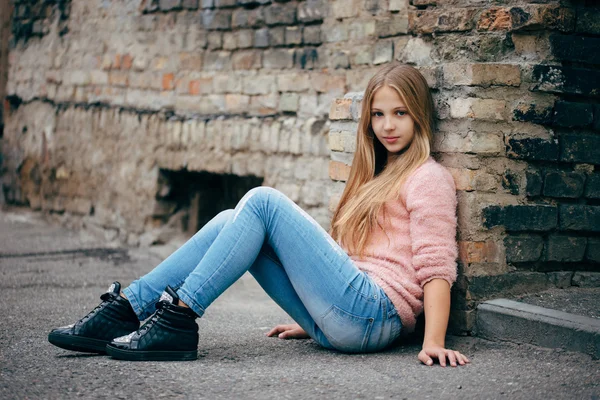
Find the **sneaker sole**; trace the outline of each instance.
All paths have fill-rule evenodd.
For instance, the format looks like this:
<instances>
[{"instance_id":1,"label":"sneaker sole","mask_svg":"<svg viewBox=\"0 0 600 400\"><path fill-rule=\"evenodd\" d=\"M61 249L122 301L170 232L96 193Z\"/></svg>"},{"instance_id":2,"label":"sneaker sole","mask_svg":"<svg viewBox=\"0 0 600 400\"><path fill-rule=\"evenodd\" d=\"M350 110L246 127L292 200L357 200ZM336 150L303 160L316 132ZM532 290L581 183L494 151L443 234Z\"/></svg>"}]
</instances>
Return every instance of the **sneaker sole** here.
<instances>
[{"instance_id":1,"label":"sneaker sole","mask_svg":"<svg viewBox=\"0 0 600 400\"><path fill-rule=\"evenodd\" d=\"M128 361L193 361L198 359L197 350L191 351L152 351L130 350L120 349L107 344L106 349L106 353L113 358L116 359Z\"/></svg>"},{"instance_id":2,"label":"sneaker sole","mask_svg":"<svg viewBox=\"0 0 600 400\"><path fill-rule=\"evenodd\" d=\"M106 345L111 341L97 339L87 338L79 336L50 333L48 336L48 341L55 346L68 350L82 352L105 354L106 352Z\"/></svg>"}]
</instances>

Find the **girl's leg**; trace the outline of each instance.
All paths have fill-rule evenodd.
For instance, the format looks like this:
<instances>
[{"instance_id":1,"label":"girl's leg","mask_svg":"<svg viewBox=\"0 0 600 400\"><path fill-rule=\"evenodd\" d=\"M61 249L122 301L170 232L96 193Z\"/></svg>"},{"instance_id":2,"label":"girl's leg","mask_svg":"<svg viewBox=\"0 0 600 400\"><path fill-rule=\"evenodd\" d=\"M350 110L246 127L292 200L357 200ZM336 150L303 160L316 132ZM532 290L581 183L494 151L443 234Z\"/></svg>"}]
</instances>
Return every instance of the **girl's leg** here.
<instances>
[{"instance_id":1,"label":"girl's leg","mask_svg":"<svg viewBox=\"0 0 600 400\"><path fill-rule=\"evenodd\" d=\"M288 290L276 299L291 316L297 313L301 303L329 343L338 349L348 351L364 351L382 349L399 334L400 326L396 312L382 290L365 274L357 269L348 256L312 218L281 193L273 189L262 187L251 190L238 204L233 215L226 223L202 259L177 292L180 298L200 316L211 303L255 263L265 243L272 249L281 265L287 279L277 279L288 283L293 290ZM276 282L271 282L267 291L271 294L276 293ZM317 333L313 333L316 340L323 344ZM310 332L309 324L305 322L303 328Z\"/></svg>"},{"instance_id":2,"label":"girl's leg","mask_svg":"<svg viewBox=\"0 0 600 400\"><path fill-rule=\"evenodd\" d=\"M150 316L155 310L155 305L167 285L178 289L190 273L194 270L225 224L233 215L233 210L224 210L210 221L182 246L150 272L132 283L123 290L139 319L143 320Z\"/></svg>"}]
</instances>

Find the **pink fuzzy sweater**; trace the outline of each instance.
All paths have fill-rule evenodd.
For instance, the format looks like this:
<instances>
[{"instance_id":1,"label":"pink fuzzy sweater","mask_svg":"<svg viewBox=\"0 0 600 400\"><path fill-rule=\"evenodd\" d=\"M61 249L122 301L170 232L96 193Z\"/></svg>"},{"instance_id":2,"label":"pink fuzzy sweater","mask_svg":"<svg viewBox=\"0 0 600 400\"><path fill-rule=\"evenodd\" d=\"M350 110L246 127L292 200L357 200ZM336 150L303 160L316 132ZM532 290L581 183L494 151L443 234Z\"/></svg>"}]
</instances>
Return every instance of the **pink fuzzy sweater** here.
<instances>
[{"instance_id":1,"label":"pink fuzzy sweater","mask_svg":"<svg viewBox=\"0 0 600 400\"><path fill-rule=\"evenodd\" d=\"M435 278L445 279L452 285L456 278L456 260L457 256L456 231L457 222L456 215L457 202L455 185L452 177L448 171L434 160L430 158L411 174L403 185L399 198L384 205L386 220L379 218L385 232L380 227L375 228L366 246L365 257L361 259L356 254L349 254L357 267L369 274L375 282L379 284L395 306L401 319L405 333L414 331L416 318L423 310L423 286L429 281Z\"/></svg>"}]
</instances>

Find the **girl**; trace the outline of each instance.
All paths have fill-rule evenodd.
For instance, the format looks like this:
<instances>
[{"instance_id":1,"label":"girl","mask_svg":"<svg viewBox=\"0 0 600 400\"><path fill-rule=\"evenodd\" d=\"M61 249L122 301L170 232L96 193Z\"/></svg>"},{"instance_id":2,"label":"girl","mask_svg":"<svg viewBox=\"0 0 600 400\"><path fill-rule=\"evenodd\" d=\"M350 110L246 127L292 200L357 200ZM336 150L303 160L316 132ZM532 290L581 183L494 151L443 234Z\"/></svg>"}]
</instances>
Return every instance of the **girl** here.
<instances>
[{"instance_id":1,"label":"girl","mask_svg":"<svg viewBox=\"0 0 600 400\"><path fill-rule=\"evenodd\" d=\"M264 289L298 324L276 326L267 335L282 338L311 338L325 348L348 352L374 352L388 347L402 332L409 333L414 329L416 317L424 310L426 323L423 347L417 358L428 366L437 358L441 366L463 364L470 362L463 354L445 348L445 337L450 305L450 287L456 276L456 195L453 179L447 171L430 157L433 123L433 103L426 81L418 71L410 66L393 64L383 67L370 81L364 95L356 152L348 181L332 221L331 236L293 202L275 189L261 187L250 190L234 209L221 212L185 244L152 271L122 290L116 281L102 297L103 302L75 324L52 330L48 341L62 348L79 351L106 352L114 358L126 360L193 360L197 358L198 327L195 321L218 296L248 270ZM149 317L148 321L139 328L139 322Z\"/></svg>"}]
</instances>

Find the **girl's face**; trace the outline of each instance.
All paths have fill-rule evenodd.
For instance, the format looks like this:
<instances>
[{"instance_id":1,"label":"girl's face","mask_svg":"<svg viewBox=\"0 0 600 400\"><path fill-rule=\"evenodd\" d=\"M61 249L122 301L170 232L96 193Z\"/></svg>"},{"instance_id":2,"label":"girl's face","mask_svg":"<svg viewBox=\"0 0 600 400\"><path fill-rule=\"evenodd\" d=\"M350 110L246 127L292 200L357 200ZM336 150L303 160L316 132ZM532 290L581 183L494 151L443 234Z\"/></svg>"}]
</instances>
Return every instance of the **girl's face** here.
<instances>
[{"instance_id":1,"label":"girl's face","mask_svg":"<svg viewBox=\"0 0 600 400\"><path fill-rule=\"evenodd\" d=\"M402 101L397 91L389 86L381 86L374 94L371 106L371 126L377 138L387 150L389 154L400 152L409 146L413 139L414 135L414 120L408 113L408 109Z\"/></svg>"}]
</instances>

